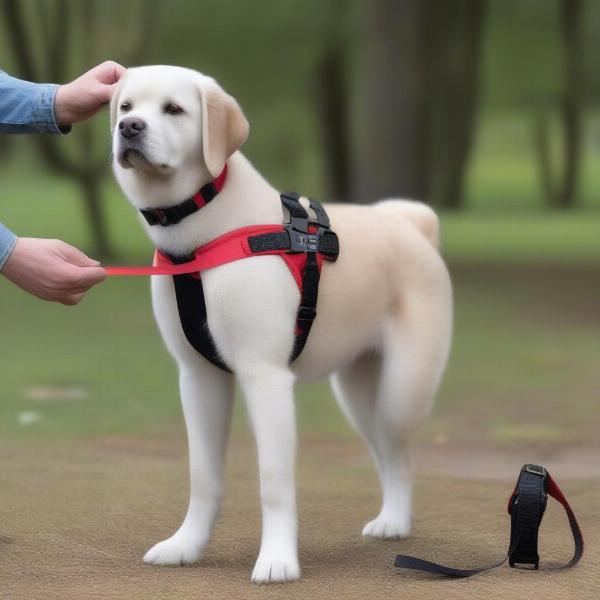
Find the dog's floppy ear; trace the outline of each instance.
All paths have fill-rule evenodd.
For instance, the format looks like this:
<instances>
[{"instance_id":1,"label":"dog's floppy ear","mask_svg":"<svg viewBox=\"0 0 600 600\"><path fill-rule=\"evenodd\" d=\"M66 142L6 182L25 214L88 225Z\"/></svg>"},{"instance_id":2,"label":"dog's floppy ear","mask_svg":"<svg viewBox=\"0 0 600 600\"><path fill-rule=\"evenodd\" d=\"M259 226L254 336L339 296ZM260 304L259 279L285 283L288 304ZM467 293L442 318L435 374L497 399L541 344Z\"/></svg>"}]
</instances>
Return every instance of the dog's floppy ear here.
<instances>
[{"instance_id":1,"label":"dog's floppy ear","mask_svg":"<svg viewBox=\"0 0 600 600\"><path fill-rule=\"evenodd\" d=\"M249 124L236 100L228 94L214 81L206 78L200 86L200 91L202 107L202 120L203 152L205 165L213 177L217 177L223 169L228 158L241 147L248 137L249 129Z\"/></svg>"}]
</instances>

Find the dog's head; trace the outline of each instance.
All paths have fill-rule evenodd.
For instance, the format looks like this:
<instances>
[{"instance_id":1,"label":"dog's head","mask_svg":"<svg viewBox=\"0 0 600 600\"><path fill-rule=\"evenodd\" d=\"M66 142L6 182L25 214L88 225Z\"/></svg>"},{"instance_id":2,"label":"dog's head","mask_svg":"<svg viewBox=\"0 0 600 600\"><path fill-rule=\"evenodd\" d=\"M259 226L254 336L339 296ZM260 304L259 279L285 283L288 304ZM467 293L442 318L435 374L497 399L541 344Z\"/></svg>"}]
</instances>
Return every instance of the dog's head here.
<instances>
[{"instance_id":1,"label":"dog's head","mask_svg":"<svg viewBox=\"0 0 600 600\"><path fill-rule=\"evenodd\" d=\"M247 139L249 128L248 123L236 101L211 78L189 69L161 65L130 68L120 81L113 95L110 109L115 171L132 168L132 174L143 176L170 177L179 173L202 169L210 179L218 176L228 159Z\"/></svg>"}]
</instances>

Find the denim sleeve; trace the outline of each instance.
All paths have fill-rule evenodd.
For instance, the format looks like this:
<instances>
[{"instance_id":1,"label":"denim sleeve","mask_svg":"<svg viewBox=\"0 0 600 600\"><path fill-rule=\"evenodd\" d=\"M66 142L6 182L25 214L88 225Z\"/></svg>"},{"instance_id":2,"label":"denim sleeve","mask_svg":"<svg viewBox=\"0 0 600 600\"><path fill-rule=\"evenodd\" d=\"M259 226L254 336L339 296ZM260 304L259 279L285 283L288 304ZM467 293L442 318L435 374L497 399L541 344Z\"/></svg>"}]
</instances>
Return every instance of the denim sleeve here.
<instances>
[{"instance_id":1,"label":"denim sleeve","mask_svg":"<svg viewBox=\"0 0 600 600\"><path fill-rule=\"evenodd\" d=\"M0 223L0 271L1 271L6 261L10 255L15 245L17 240L17 236Z\"/></svg>"},{"instance_id":2,"label":"denim sleeve","mask_svg":"<svg viewBox=\"0 0 600 600\"><path fill-rule=\"evenodd\" d=\"M69 133L71 125L60 126L55 122L54 103L58 85L52 84L37 84L14 78L0 70L0 133Z\"/></svg>"}]
</instances>

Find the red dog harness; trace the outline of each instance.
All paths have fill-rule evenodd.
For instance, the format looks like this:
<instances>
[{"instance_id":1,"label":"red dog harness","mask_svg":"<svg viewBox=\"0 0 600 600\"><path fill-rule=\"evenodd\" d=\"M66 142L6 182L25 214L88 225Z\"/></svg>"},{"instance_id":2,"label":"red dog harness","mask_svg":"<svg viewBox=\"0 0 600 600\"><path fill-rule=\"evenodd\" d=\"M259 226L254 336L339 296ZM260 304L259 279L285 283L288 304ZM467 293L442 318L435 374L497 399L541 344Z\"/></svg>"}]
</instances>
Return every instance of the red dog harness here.
<instances>
[{"instance_id":1,"label":"red dog harness","mask_svg":"<svg viewBox=\"0 0 600 600\"><path fill-rule=\"evenodd\" d=\"M321 204L309 198L310 206L316 216L315 220L311 219L299 200L298 194L291 192L281 193L282 204L290 212L290 220L283 225L260 225L244 227L225 234L195 250L191 256L173 256L157 249L152 267L106 267L108 275L173 275L179 315L183 330L190 344L203 356L222 369L231 371L220 356L208 329L206 307L201 276L202 272L221 265L253 256L278 255L282 257L294 278L301 294L301 302L297 313L294 345L290 357L290 363L298 357L305 345L316 314L319 280L323 259L335 262L339 253L339 244L337 236L330 228L330 221ZM224 185L227 172L225 168L219 177L205 186L194 196L175 206L141 211L150 225L171 226L203 207L217 195Z\"/></svg>"}]
</instances>

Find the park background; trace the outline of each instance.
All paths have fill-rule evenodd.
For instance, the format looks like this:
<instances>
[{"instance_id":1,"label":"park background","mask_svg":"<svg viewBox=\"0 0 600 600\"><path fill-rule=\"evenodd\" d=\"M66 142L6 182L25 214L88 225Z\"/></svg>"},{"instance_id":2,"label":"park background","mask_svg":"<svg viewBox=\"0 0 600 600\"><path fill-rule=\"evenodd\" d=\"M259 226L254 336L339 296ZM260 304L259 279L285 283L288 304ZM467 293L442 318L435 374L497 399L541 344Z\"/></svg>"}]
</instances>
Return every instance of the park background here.
<instances>
[{"instance_id":1,"label":"park background","mask_svg":"<svg viewBox=\"0 0 600 600\"><path fill-rule=\"evenodd\" d=\"M359 528L378 508L377 488L366 450L346 425L324 382L299 388L301 557L305 577L287 595L343 593L360 597L411 591L414 598L429 595L494 597L494 589L518 596L537 583L512 572L491 575L451 589L438 582L397 575L389 564L396 550L411 551L433 558L454 558L463 563L502 553L506 531L501 509L520 464L537 461L549 465L564 483L585 526L598 538L600 527L599 297L600 235L600 3L589 0L200 0L24 0L0 0L0 69L34 81L66 82L104 58L128 65L161 63L188 66L214 76L242 104L252 128L244 153L274 185L326 200L368 202L389 195L424 199L440 212L443 249L455 286L455 337L447 374L431 418L419 435L414 537L402 543L363 542ZM142 568L141 553L179 525L187 497L185 434L178 401L175 366L167 356L152 319L147 279L121 279L104 282L74 308L42 303L0 280L0 558L12 597L117 597L186 597L188 590L221 589L223 598L253 592L246 583L258 543L259 514L254 453L241 401L236 404L224 515L200 567L181 571ZM0 140L0 220L20 235L63 239L108 263L148 264L153 254L133 211L111 177L107 110L64 137L3 136ZM548 574L556 597L588 598L599 584L597 551L591 546L587 565L571 575ZM558 512L550 510L544 546L560 549L567 532Z\"/></svg>"}]
</instances>

